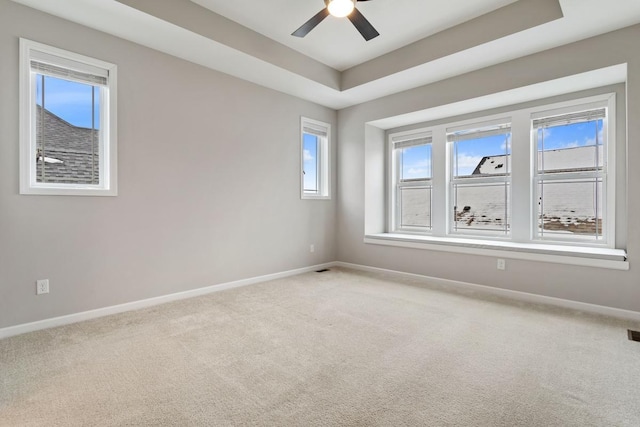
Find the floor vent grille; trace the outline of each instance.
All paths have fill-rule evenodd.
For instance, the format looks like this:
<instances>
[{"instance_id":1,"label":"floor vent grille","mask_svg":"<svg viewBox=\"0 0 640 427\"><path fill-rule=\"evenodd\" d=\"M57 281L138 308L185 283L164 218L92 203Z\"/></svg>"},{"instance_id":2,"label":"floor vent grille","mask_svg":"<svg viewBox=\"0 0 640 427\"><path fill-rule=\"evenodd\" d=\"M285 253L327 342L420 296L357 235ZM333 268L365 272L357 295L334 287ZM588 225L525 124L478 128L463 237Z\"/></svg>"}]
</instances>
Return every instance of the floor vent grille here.
<instances>
[{"instance_id":1,"label":"floor vent grille","mask_svg":"<svg viewBox=\"0 0 640 427\"><path fill-rule=\"evenodd\" d=\"M633 341L640 342L640 331L638 331L628 330L628 338Z\"/></svg>"}]
</instances>

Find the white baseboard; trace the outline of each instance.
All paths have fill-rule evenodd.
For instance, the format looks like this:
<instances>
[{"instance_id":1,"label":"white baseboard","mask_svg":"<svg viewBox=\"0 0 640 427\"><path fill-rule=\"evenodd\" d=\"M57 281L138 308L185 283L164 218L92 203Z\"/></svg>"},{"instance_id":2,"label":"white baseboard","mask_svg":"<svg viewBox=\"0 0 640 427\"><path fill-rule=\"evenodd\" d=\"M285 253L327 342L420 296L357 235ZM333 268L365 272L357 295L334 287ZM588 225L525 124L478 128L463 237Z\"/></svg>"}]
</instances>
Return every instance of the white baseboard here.
<instances>
[{"instance_id":1,"label":"white baseboard","mask_svg":"<svg viewBox=\"0 0 640 427\"><path fill-rule=\"evenodd\" d=\"M179 300L195 297L220 291L264 282L332 267L336 264L332 262L276 273L239 280L171 294L87 311L52 318L3 328L0 329L0 339L35 331L69 324L148 307Z\"/></svg>"},{"instance_id":2,"label":"white baseboard","mask_svg":"<svg viewBox=\"0 0 640 427\"><path fill-rule=\"evenodd\" d=\"M449 289L471 291L498 296L525 302L543 304L565 308L639 322L640 322L640 312L633 311L586 303L512 290L498 288L482 285L433 277L422 275L361 265L342 262L336 262L332 264L337 267L341 267L364 271L393 274L405 277L419 279L432 284L442 286Z\"/></svg>"},{"instance_id":3,"label":"white baseboard","mask_svg":"<svg viewBox=\"0 0 640 427\"><path fill-rule=\"evenodd\" d=\"M356 270L391 274L418 279L450 289L472 291L509 298L515 300L549 305L640 322L640 312L633 311L539 295L476 284L445 279L362 265L336 261L318 265L245 279L137 301L67 315L8 327L0 329L0 339L35 331L69 324L148 307L179 300L195 297L229 289L250 285L333 267L342 267Z\"/></svg>"}]
</instances>

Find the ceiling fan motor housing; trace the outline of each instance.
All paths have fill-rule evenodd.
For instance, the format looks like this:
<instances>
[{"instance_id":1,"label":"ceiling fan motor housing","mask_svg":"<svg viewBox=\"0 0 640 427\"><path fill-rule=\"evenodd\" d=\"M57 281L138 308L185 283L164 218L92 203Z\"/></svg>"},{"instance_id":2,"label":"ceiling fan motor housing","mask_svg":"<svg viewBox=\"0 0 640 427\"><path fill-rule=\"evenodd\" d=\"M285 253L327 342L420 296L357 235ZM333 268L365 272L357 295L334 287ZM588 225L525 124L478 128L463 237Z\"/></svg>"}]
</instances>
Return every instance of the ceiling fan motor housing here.
<instances>
[{"instance_id":1,"label":"ceiling fan motor housing","mask_svg":"<svg viewBox=\"0 0 640 427\"><path fill-rule=\"evenodd\" d=\"M333 1L350 2L351 4L347 11L343 10L339 14L331 13L336 16L343 17L347 17L360 33L366 41L368 41L378 36L379 33L355 6L356 2L370 0L323 0L325 4L325 8L320 11L292 33L293 36L300 37L304 37L330 14L330 5Z\"/></svg>"}]
</instances>

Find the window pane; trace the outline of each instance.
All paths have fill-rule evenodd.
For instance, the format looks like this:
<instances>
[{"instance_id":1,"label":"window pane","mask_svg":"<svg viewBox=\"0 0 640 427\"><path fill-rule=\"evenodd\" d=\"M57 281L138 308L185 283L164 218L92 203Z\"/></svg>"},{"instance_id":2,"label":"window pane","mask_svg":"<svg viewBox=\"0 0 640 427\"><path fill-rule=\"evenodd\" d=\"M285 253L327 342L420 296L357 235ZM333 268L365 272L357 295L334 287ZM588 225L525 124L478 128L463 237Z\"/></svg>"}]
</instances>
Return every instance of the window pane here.
<instances>
[{"instance_id":1,"label":"window pane","mask_svg":"<svg viewBox=\"0 0 640 427\"><path fill-rule=\"evenodd\" d=\"M319 139L317 136L305 133L303 136L303 152L304 160L303 164L304 184L304 192L315 193L319 192L319 177L318 173L319 167L319 155L318 157Z\"/></svg>"},{"instance_id":2,"label":"window pane","mask_svg":"<svg viewBox=\"0 0 640 427\"><path fill-rule=\"evenodd\" d=\"M465 177L473 177L499 175L505 175L511 173L510 158L511 151L510 147L511 133L507 133L459 141L454 142L453 153L453 165L454 177L458 178Z\"/></svg>"},{"instance_id":3,"label":"window pane","mask_svg":"<svg viewBox=\"0 0 640 427\"><path fill-rule=\"evenodd\" d=\"M453 195L455 204L454 223L454 231L478 230L497 231L507 234L510 228L509 186L506 182L498 184L453 184Z\"/></svg>"},{"instance_id":4,"label":"window pane","mask_svg":"<svg viewBox=\"0 0 640 427\"><path fill-rule=\"evenodd\" d=\"M602 168L604 163L603 138L603 119L542 128L537 130L538 144L538 172L563 172L597 170Z\"/></svg>"},{"instance_id":5,"label":"window pane","mask_svg":"<svg viewBox=\"0 0 640 427\"><path fill-rule=\"evenodd\" d=\"M538 226L540 235L565 235L569 237L578 235L595 239L603 239L603 181L599 179L590 179L588 180L579 180L547 181L538 184L539 197Z\"/></svg>"},{"instance_id":6,"label":"window pane","mask_svg":"<svg viewBox=\"0 0 640 427\"><path fill-rule=\"evenodd\" d=\"M100 108L100 89L91 85L73 82L58 78L40 75L36 75L36 166L37 182L50 183L99 184L99 150Z\"/></svg>"},{"instance_id":7,"label":"window pane","mask_svg":"<svg viewBox=\"0 0 640 427\"><path fill-rule=\"evenodd\" d=\"M431 148L431 144L427 144L404 148L399 150L400 172L402 181L407 181L423 179L430 179L432 175Z\"/></svg>"},{"instance_id":8,"label":"window pane","mask_svg":"<svg viewBox=\"0 0 640 427\"><path fill-rule=\"evenodd\" d=\"M398 193L400 210L399 215L400 223L400 227L418 227L431 228L431 187L405 187L399 189Z\"/></svg>"}]
</instances>

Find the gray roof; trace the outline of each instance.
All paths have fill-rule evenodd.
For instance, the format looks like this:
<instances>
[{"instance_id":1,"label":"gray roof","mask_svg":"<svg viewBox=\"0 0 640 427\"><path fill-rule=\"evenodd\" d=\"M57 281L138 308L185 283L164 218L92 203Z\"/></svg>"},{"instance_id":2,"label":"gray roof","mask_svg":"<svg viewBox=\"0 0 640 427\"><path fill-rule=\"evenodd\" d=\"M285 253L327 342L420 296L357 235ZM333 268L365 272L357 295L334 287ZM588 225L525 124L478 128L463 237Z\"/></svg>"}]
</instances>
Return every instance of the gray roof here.
<instances>
[{"instance_id":1,"label":"gray roof","mask_svg":"<svg viewBox=\"0 0 640 427\"><path fill-rule=\"evenodd\" d=\"M550 150L542 152L538 152L538 165L544 165L545 171L564 172L572 172L588 170L592 170L596 164L603 166L603 145L590 145ZM495 175L509 173L511 168L509 155L501 154L503 155L487 156L483 157L471 175Z\"/></svg>"},{"instance_id":2,"label":"gray roof","mask_svg":"<svg viewBox=\"0 0 640 427\"><path fill-rule=\"evenodd\" d=\"M37 106L36 131L37 143L36 165L38 182L57 183L99 184L99 130L79 127L73 125L47 110Z\"/></svg>"}]
</instances>

